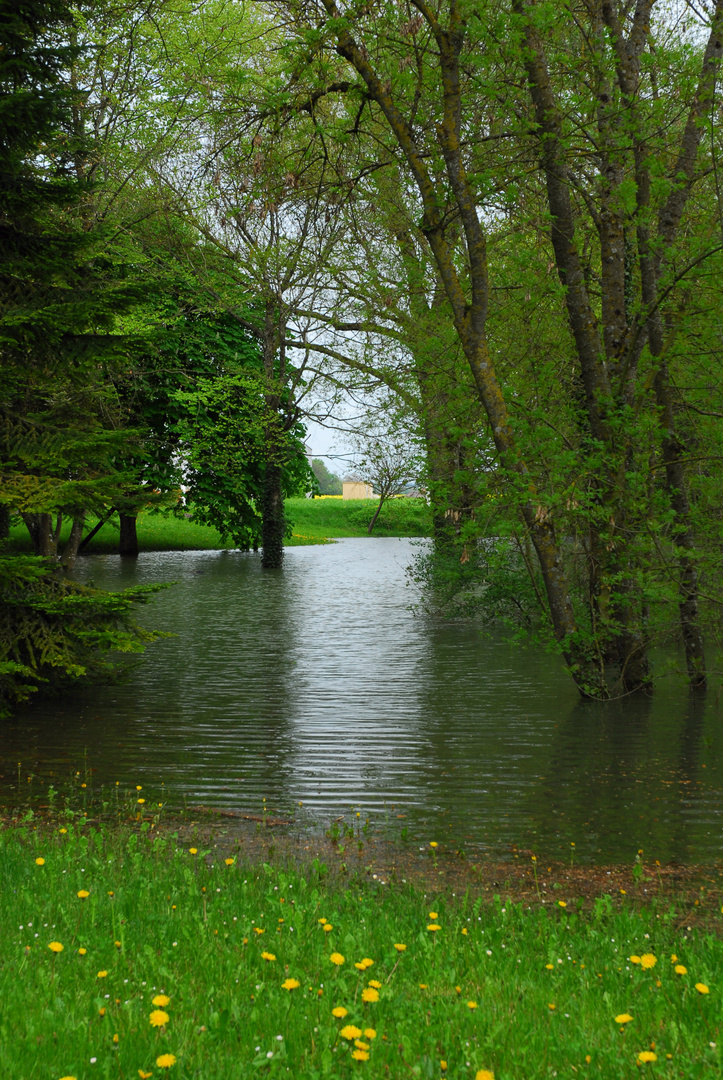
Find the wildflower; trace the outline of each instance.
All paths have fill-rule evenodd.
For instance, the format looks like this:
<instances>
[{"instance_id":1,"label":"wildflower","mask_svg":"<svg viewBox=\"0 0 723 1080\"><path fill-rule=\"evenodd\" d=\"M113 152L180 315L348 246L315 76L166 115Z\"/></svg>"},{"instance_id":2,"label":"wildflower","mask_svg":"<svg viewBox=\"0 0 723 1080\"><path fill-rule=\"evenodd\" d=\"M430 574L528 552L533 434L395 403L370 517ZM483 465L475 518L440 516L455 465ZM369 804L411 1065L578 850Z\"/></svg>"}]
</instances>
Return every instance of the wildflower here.
<instances>
[{"instance_id":1,"label":"wildflower","mask_svg":"<svg viewBox=\"0 0 723 1080\"><path fill-rule=\"evenodd\" d=\"M438 843L433 841L430 842L430 847L434 849L438 847Z\"/></svg>"},{"instance_id":2,"label":"wildflower","mask_svg":"<svg viewBox=\"0 0 723 1080\"><path fill-rule=\"evenodd\" d=\"M419 987L419 988L424 990L428 989L428 984L421 984L420 982Z\"/></svg>"},{"instance_id":3,"label":"wildflower","mask_svg":"<svg viewBox=\"0 0 723 1080\"><path fill-rule=\"evenodd\" d=\"M254 932L256 932L258 936L262 934L266 931L263 929L258 927L254 927Z\"/></svg>"},{"instance_id":4,"label":"wildflower","mask_svg":"<svg viewBox=\"0 0 723 1080\"><path fill-rule=\"evenodd\" d=\"M103 978L107 977L109 971L105 970L99 970L97 974L97 978Z\"/></svg>"},{"instance_id":5,"label":"wildflower","mask_svg":"<svg viewBox=\"0 0 723 1080\"><path fill-rule=\"evenodd\" d=\"M373 1040L376 1036L376 1030L371 1028L365 1028L363 1034L366 1039Z\"/></svg>"},{"instance_id":6,"label":"wildflower","mask_svg":"<svg viewBox=\"0 0 723 1080\"><path fill-rule=\"evenodd\" d=\"M401 953L401 952L405 951L407 947L406 944L396 943L394 945L395 950L396 950Z\"/></svg>"},{"instance_id":7,"label":"wildflower","mask_svg":"<svg viewBox=\"0 0 723 1080\"><path fill-rule=\"evenodd\" d=\"M554 965L550 963L549 963L545 965L545 966L547 970L554 970Z\"/></svg>"},{"instance_id":8,"label":"wildflower","mask_svg":"<svg viewBox=\"0 0 723 1080\"><path fill-rule=\"evenodd\" d=\"M106 1015L106 1008L102 1006L99 1010L99 1016L102 1017Z\"/></svg>"},{"instance_id":9,"label":"wildflower","mask_svg":"<svg viewBox=\"0 0 723 1080\"><path fill-rule=\"evenodd\" d=\"M614 1019L616 1024L623 1025L628 1023L634 1019L629 1013L618 1014Z\"/></svg>"},{"instance_id":10,"label":"wildflower","mask_svg":"<svg viewBox=\"0 0 723 1080\"><path fill-rule=\"evenodd\" d=\"M365 1050L356 1048L352 1052L352 1056L355 1060L364 1061L369 1060L369 1053Z\"/></svg>"},{"instance_id":11,"label":"wildflower","mask_svg":"<svg viewBox=\"0 0 723 1080\"><path fill-rule=\"evenodd\" d=\"M76 1080L76 1078L72 1076L68 1076L61 1078L61 1080Z\"/></svg>"},{"instance_id":12,"label":"wildflower","mask_svg":"<svg viewBox=\"0 0 723 1080\"><path fill-rule=\"evenodd\" d=\"M461 931L462 935L467 936L468 934L468 930L465 926Z\"/></svg>"},{"instance_id":13,"label":"wildflower","mask_svg":"<svg viewBox=\"0 0 723 1080\"><path fill-rule=\"evenodd\" d=\"M169 1019L169 1015L164 1011L160 1009L156 1009L150 1013L149 1019L152 1026L159 1027L168 1023Z\"/></svg>"},{"instance_id":14,"label":"wildflower","mask_svg":"<svg viewBox=\"0 0 723 1080\"><path fill-rule=\"evenodd\" d=\"M675 973L682 975L687 974L687 968L681 964L677 964L674 969Z\"/></svg>"},{"instance_id":15,"label":"wildflower","mask_svg":"<svg viewBox=\"0 0 723 1080\"><path fill-rule=\"evenodd\" d=\"M651 1063L657 1061L657 1056L654 1052L650 1051L643 1051L638 1054L637 1059L640 1063Z\"/></svg>"},{"instance_id":16,"label":"wildflower","mask_svg":"<svg viewBox=\"0 0 723 1080\"><path fill-rule=\"evenodd\" d=\"M234 858L227 858L224 860L225 864L225 865L229 866L233 865L234 861L235 861Z\"/></svg>"},{"instance_id":17,"label":"wildflower","mask_svg":"<svg viewBox=\"0 0 723 1080\"><path fill-rule=\"evenodd\" d=\"M706 996L709 992L709 987L701 982L695 984L695 989L701 994Z\"/></svg>"},{"instance_id":18,"label":"wildflower","mask_svg":"<svg viewBox=\"0 0 723 1080\"><path fill-rule=\"evenodd\" d=\"M444 1060L440 1060L440 1070L444 1072L445 1071L447 1070L447 1062Z\"/></svg>"},{"instance_id":19,"label":"wildflower","mask_svg":"<svg viewBox=\"0 0 723 1080\"><path fill-rule=\"evenodd\" d=\"M639 964L641 963L641 959L639 956L635 955L630 955L629 960L634 964Z\"/></svg>"},{"instance_id":20,"label":"wildflower","mask_svg":"<svg viewBox=\"0 0 723 1080\"><path fill-rule=\"evenodd\" d=\"M156 1060L156 1065L160 1068L169 1068L176 1063L176 1058L172 1053L160 1055Z\"/></svg>"},{"instance_id":21,"label":"wildflower","mask_svg":"<svg viewBox=\"0 0 723 1080\"><path fill-rule=\"evenodd\" d=\"M78 954L82 956L86 955L88 950L84 947L80 947L78 950Z\"/></svg>"},{"instance_id":22,"label":"wildflower","mask_svg":"<svg viewBox=\"0 0 723 1080\"><path fill-rule=\"evenodd\" d=\"M482 1069L477 1071L476 1075L475 1080L494 1080L494 1075L491 1071Z\"/></svg>"},{"instance_id":23,"label":"wildflower","mask_svg":"<svg viewBox=\"0 0 723 1080\"><path fill-rule=\"evenodd\" d=\"M564 901L560 900L559 902L558 900L558 906L562 907L560 908L565 908L567 907L567 903Z\"/></svg>"},{"instance_id":24,"label":"wildflower","mask_svg":"<svg viewBox=\"0 0 723 1080\"><path fill-rule=\"evenodd\" d=\"M275 954L268 952L264 951L261 955L262 959L267 960L265 961L271 962L276 960Z\"/></svg>"},{"instance_id":25,"label":"wildflower","mask_svg":"<svg viewBox=\"0 0 723 1080\"><path fill-rule=\"evenodd\" d=\"M461 995L461 987L457 985L456 987L455 985L455 990L458 995Z\"/></svg>"},{"instance_id":26,"label":"wildflower","mask_svg":"<svg viewBox=\"0 0 723 1080\"><path fill-rule=\"evenodd\" d=\"M433 932L435 932L441 929L440 925L432 923L432 924L427 925L427 930Z\"/></svg>"},{"instance_id":27,"label":"wildflower","mask_svg":"<svg viewBox=\"0 0 723 1080\"><path fill-rule=\"evenodd\" d=\"M437 912L429 912L429 916L430 920L435 921L439 918L439 916Z\"/></svg>"},{"instance_id":28,"label":"wildflower","mask_svg":"<svg viewBox=\"0 0 723 1080\"><path fill-rule=\"evenodd\" d=\"M467 1007L471 1010L475 1010L478 1006L476 1001L470 1000L468 1001L467 1002Z\"/></svg>"},{"instance_id":29,"label":"wildflower","mask_svg":"<svg viewBox=\"0 0 723 1080\"><path fill-rule=\"evenodd\" d=\"M141 791L142 789L142 785L137 785L136 788L137 791Z\"/></svg>"},{"instance_id":30,"label":"wildflower","mask_svg":"<svg viewBox=\"0 0 723 1080\"><path fill-rule=\"evenodd\" d=\"M41 857L39 857L35 859L36 866L37 865L42 867L45 863L45 859Z\"/></svg>"},{"instance_id":31,"label":"wildflower","mask_svg":"<svg viewBox=\"0 0 723 1080\"><path fill-rule=\"evenodd\" d=\"M144 804L146 800L143 798L140 798L136 800L139 805L143 805Z\"/></svg>"},{"instance_id":32,"label":"wildflower","mask_svg":"<svg viewBox=\"0 0 723 1080\"><path fill-rule=\"evenodd\" d=\"M170 998L164 994L160 994L155 996L152 1000L152 1004L157 1007L164 1008L170 1003Z\"/></svg>"},{"instance_id":33,"label":"wildflower","mask_svg":"<svg viewBox=\"0 0 723 1080\"><path fill-rule=\"evenodd\" d=\"M325 932L331 932L333 929L333 925L327 922L323 926L324 933Z\"/></svg>"},{"instance_id":34,"label":"wildflower","mask_svg":"<svg viewBox=\"0 0 723 1080\"><path fill-rule=\"evenodd\" d=\"M360 1037L362 1033L360 1029L353 1025L347 1025L341 1029L339 1034L343 1038L352 1041Z\"/></svg>"},{"instance_id":35,"label":"wildflower","mask_svg":"<svg viewBox=\"0 0 723 1080\"><path fill-rule=\"evenodd\" d=\"M67 830L65 827L61 827L59 830L60 834L67 834Z\"/></svg>"},{"instance_id":36,"label":"wildflower","mask_svg":"<svg viewBox=\"0 0 723 1080\"><path fill-rule=\"evenodd\" d=\"M550 1003L549 1002L548 1007L551 1011L554 1011L556 1009L556 1005L554 1003Z\"/></svg>"},{"instance_id":37,"label":"wildflower","mask_svg":"<svg viewBox=\"0 0 723 1080\"><path fill-rule=\"evenodd\" d=\"M299 987L300 983L297 979L293 978L287 978L282 985L283 988L290 991Z\"/></svg>"},{"instance_id":38,"label":"wildflower","mask_svg":"<svg viewBox=\"0 0 723 1080\"><path fill-rule=\"evenodd\" d=\"M379 994L377 990L373 988L369 987L363 990L361 995L362 1001L367 1002L377 1002L379 999Z\"/></svg>"},{"instance_id":39,"label":"wildflower","mask_svg":"<svg viewBox=\"0 0 723 1080\"><path fill-rule=\"evenodd\" d=\"M152 1077L152 1072L147 1072L141 1069L138 1069L138 1074L141 1080L148 1080L148 1078Z\"/></svg>"},{"instance_id":40,"label":"wildflower","mask_svg":"<svg viewBox=\"0 0 723 1080\"><path fill-rule=\"evenodd\" d=\"M643 969L650 969L654 967L657 963L657 958L653 954L647 953L640 956L640 963Z\"/></svg>"},{"instance_id":41,"label":"wildflower","mask_svg":"<svg viewBox=\"0 0 723 1080\"><path fill-rule=\"evenodd\" d=\"M64 947L61 943L54 941L48 944L48 948L54 953L59 953L63 951Z\"/></svg>"},{"instance_id":42,"label":"wildflower","mask_svg":"<svg viewBox=\"0 0 723 1080\"><path fill-rule=\"evenodd\" d=\"M676 963L678 959L677 955L672 953L670 959L672 963Z\"/></svg>"},{"instance_id":43,"label":"wildflower","mask_svg":"<svg viewBox=\"0 0 723 1080\"><path fill-rule=\"evenodd\" d=\"M381 989L382 984L377 980L370 980L369 982L369 986L374 988L378 990L379 989Z\"/></svg>"},{"instance_id":44,"label":"wildflower","mask_svg":"<svg viewBox=\"0 0 723 1080\"><path fill-rule=\"evenodd\" d=\"M121 948L121 942L117 940L113 942L116 948Z\"/></svg>"},{"instance_id":45,"label":"wildflower","mask_svg":"<svg viewBox=\"0 0 723 1080\"><path fill-rule=\"evenodd\" d=\"M79 897L81 900L86 899L89 895L89 891L82 889L77 892L78 899Z\"/></svg>"},{"instance_id":46,"label":"wildflower","mask_svg":"<svg viewBox=\"0 0 723 1080\"><path fill-rule=\"evenodd\" d=\"M323 925L322 926L327 923L327 919L323 917L322 917L318 919L319 924Z\"/></svg>"},{"instance_id":47,"label":"wildflower","mask_svg":"<svg viewBox=\"0 0 723 1080\"><path fill-rule=\"evenodd\" d=\"M344 956L337 952L333 952L330 956L330 961L337 966L340 966L344 964L345 960Z\"/></svg>"},{"instance_id":48,"label":"wildflower","mask_svg":"<svg viewBox=\"0 0 723 1080\"><path fill-rule=\"evenodd\" d=\"M116 1032L113 1036L113 1043L117 1045L119 1042L119 1036Z\"/></svg>"},{"instance_id":49,"label":"wildflower","mask_svg":"<svg viewBox=\"0 0 723 1080\"><path fill-rule=\"evenodd\" d=\"M332 1015L339 1019L342 1019L348 1015L348 1010L345 1008L340 1006L332 1009Z\"/></svg>"},{"instance_id":50,"label":"wildflower","mask_svg":"<svg viewBox=\"0 0 723 1080\"><path fill-rule=\"evenodd\" d=\"M194 847L190 847L192 848L189 848L189 853L193 855L197 855L198 849Z\"/></svg>"}]
</instances>

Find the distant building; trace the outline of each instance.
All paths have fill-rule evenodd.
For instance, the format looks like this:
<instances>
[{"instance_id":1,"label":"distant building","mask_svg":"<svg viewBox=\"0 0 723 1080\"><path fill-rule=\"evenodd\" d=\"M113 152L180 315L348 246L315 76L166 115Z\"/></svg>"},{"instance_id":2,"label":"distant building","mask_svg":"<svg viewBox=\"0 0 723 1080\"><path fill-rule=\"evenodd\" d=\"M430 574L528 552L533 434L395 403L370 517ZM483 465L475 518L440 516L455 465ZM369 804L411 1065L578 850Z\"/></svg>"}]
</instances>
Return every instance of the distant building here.
<instances>
[{"instance_id":1,"label":"distant building","mask_svg":"<svg viewBox=\"0 0 723 1080\"><path fill-rule=\"evenodd\" d=\"M345 480L342 484L342 495L343 499L369 499L374 498L374 495L372 486L363 482Z\"/></svg>"}]
</instances>

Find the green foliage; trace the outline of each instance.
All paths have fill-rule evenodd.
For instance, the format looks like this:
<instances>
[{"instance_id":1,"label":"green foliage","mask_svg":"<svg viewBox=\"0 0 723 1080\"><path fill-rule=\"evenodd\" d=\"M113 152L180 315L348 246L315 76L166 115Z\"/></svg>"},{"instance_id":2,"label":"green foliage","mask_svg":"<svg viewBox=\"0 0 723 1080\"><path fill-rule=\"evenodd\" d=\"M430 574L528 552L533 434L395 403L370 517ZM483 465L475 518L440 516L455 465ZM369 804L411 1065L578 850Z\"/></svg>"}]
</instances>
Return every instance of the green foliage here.
<instances>
[{"instance_id":1,"label":"green foliage","mask_svg":"<svg viewBox=\"0 0 723 1080\"><path fill-rule=\"evenodd\" d=\"M336 474L330 471L324 462L320 459L314 459L312 462L312 469L315 477L318 483L318 494L325 495L342 495L342 481Z\"/></svg>"},{"instance_id":2,"label":"green foliage","mask_svg":"<svg viewBox=\"0 0 723 1080\"><path fill-rule=\"evenodd\" d=\"M164 586L143 586L116 593L103 592L65 579L44 559L29 555L8 555L0 551L0 716L39 690L53 692L90 680L115 676L119 671L117 659L110 654L141 652L147 643L154 641L160 635L137 626L131 611Z\"/></svg>"}]
</instances>

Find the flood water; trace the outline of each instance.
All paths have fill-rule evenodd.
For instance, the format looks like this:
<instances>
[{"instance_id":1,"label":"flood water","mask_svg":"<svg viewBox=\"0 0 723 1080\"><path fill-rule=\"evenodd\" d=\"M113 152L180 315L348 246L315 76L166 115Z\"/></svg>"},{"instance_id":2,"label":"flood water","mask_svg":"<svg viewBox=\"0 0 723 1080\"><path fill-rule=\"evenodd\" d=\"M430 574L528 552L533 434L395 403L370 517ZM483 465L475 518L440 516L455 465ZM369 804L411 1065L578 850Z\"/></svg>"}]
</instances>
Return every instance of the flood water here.
<instances>
[{"instance_id":1,"label":"flood water","mask_svg":"<svg viewBox=\"0 0 723 1080\"><path fill-rule=\"evenodd\" d=\"M80 561L77 576L106 588L174 581L142 614L144 623L177 635L149 646L143 662L126 682L28 708L0 726L0 795L9 793L19 770L66 775L86 763L96 782L139 784L172 800L258 813L263 805L294 816L303 827L322 828L352 808L394 838L406 827L410 841L435 841L479 855L507 856L515 845L549 858L569 858L573 842L577 861L632 861L641 847L647 859L686 864L718 861L723 837L723 738L717 689L697 703L674 677L661 683L654 696L603 704L581 701L556 657L485 638L471 623L444 623L409 611L416 597L404 574L418 542L395 539L346 539L332 545L288 549L283 571L261 572L259 556L235 552L143 554L137 561L95 555Z\"/></svg>"}]
</instances>

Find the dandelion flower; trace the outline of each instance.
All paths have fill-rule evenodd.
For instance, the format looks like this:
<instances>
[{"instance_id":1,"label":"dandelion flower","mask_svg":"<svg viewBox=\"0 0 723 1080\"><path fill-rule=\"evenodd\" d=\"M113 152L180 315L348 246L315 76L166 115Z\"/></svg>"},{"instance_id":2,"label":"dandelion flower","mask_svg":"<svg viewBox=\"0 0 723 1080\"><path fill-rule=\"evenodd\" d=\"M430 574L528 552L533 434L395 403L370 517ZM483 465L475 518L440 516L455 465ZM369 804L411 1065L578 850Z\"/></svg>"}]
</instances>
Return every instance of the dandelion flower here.
<instances>
[{"instance_id":1,"label":"dandelion flower","mask_svg":"<svg viewBox=\"0 0 723 1080\"><path fill-rule=\"evenodd\" d=\"M258 927L254 927L254 932L256 932L258 936L262 934L266 931L263 929Z\"/></svg>"},{"instance_id":2,"label":"dandelion flower","mask_svg":"<svg viewBox=\"0 0 723 1080\"><path fill-rule=\"evenodd\" d=\"M61 1080L76 1080L76 1078L72 1076L68 1076L61 1078Z\"/></svg>"},{"instance_id":3,"label":"dandelion flower","mask_svg":"<svg viewBox=\"0 0 723 1080\"><path fill-rule=\"evenodd\" d=\"M430 847L434 849L438 847L438 843L433 841L430 842Z\"/></svg>"},{"instance_id":4,"label":"dandelion flower","mask_svg":"<svg viewBox=\"0 0 723 1080\"><path fill-rule=\"evenodd\" d=\"M52 941L54 942L49 943L48 948L54 953L59 953L63 951L64 947L60 942Z\"/></svg>"},{"instance_id":5,"label":"dandelion flower","mask_svg":"<svg viewBox=\"0 0 723 1080\"><path fill-rule=\"evenodd\" d=\"M77 892L78 899L79 898L82 900L87 898L90 894L87 890L82 889Z\"/></svg>"},{"instance_id":6,"label":"dandelion flower","mask_svg":"<svg viewBox=\"0 0 723 1080\"><path fill-rule=\"evenodd\" d=\"M361 963L363 963L367 968L373 966L374 962L371 958L366 957L362 959Z\"/></svg>"},{"instance_id":7,"label":"dandelion flower","mask_svg":"<svg viewBox=\"0 0 723 1080\"><path fill-rule=\"evenodd\" d=\"M170 998L164 994L160 994L155 996L152 1000L152 1004L157 1007L164 1008L170 1003Z\"/></svg>"},{"instance_id":8,"label":"dandelion flower","mask_svg":"<svg viewBox=\"0 0 723 1080\"><path fill-rule=\"evenodd\" d=\"M677 955L672 953L670 959L672 963L676 963L678 959Z\"/></svg>"},{"instance_id":9,"label":"dandelion flower","mask_svg":"<svg viewBox=\"0 0 723 1080\"><path fill-rule=\"evenodd\" d=\"M105 970L99 970L97 974L97 978L103 978L107 977L109 971Z\"/></svg>"},{"instance_id":10,"label":"dandelion flower","mask_svg":"<svg viewBox=\"0 0 723 1080\"><path fill-rule=\"evenodd\" d=\"M369 1053L365 1050L356 1048L352 1052L352 1057L356 1060L361 1061L365 1061L369 1060Z\"/></svg>"},{"instance_id":11,"label":"dandelion flower","mask_svg":"<svg viewBox=\"0 0 723 1080\"><path fill-rule=\"evenodd\" d=\"M657 963L657 958L653 954L647 953L640 956L640 963L643 969L652 969Z\"/></svg>"},{"instance_id":12,"label":"dandelion flower","mask_svg":"<svg viewBox=\"0 0 723 1080\"><path fill-rule=\"evenodd\" d=\"M159 1056L156 1060L157 1067L162 1068L169 1068L176 1063L176 1059L175 1055L168 1053Z\"/></svg>"},{"instance_id":13,"label":"dandelion flower","mask_svg":"<svg viewBox=\"0 0 723 1080\"><path fill-rule=\"evenodd\" d=\"M675 973L682 975L687 974L687 968L681 964L677 964L674 969Z\"/></svg>"},{"instance_id":14,"label":"dandelion flower","mask_svg":"<svg viewBox=\"0 0 723 1080\"><path fill-rule=\"evenodd\" d=\"M59 829L59 833L62 834L67 834L67 829L68 828L62 827Z\"/></svg>"},{"instance_id":15,"label":"dandelion flower","mask_svg":"<svg viewBox=\"0 0 723 1080\"><path fill-rule=\"evenodd\" d=\"M466 1002L467 1006L470 1010L475 1010L478 1006L476 1001L470 1000Z\"/></svg>"},{"instance_id":16,"label":"dandelion flower","mask_svg":"<svg viewBox=\"0 0 723 1080\"><path fill-rule=\"evenodd\" d=\"M705 995L709 994L709 987L701 982L695 984L695 988L700 994Z\"/></svg>"},{"instance_id":17,"label":"dandelion flower","mask_svg":"<svg viewBox=\"0 0 723 1080\"><path fill-rule=\"evenodd\" d=\"M140 798L136 800L138 804L141 805L145 804L145 798Z\"/></svg>"},{"instance_id":18,"label":"dandelion flower","mask_svg":"<svg viewBox=\"0 0 723 1080\"><path fill-rule=\"evenodd\" d=\"M371 1028L365 1028L363 1034L366 1039L373 1040L376 1036L376 1030Z\"/></svg>"},{"instance_id":19,"label":"dandelion flower","mask_svg":"<svg viewBox=\"0 0 723 1080\"><path fill-rule=\"evenodd\" d=\"M264 951L261 955L262 959L263 959L269 962L272 962L276 960L275 954L268 952Z\"/></svg>"},{"instance_id":20,"label":"dandelion flower","mask_svg":"<svg viewBox=\"0 0 723 1080\"><path fill-rule=\"evenodd\" d=\"M347 1025L341 1029L339 1034L343 1038L352 1041L360 1037L362 1033L360 1029L353 1025Z\"/></svg>"},{"instance_id":21,"label":"dandelion flower","mask_svg":"<svg viewBox=\"0 0 723 1080\"><path fill-rule=\"evenodd\" d=\"M39 857L35 859L36 866L37 865L42 867L45 863L45 859L41 857Z\"/></svg>"},{"instance_id":22,"label":"dandelion flower","mask_svg":"<svg viewBox=\"0 0 723 1080\"><path fill-rule=\"evenodd\" d=\"M477 1071L476 1075L475 1080L494 1080L494 1075L492 1071L482 1069Z\"/></svg>"},{"instance_id":23,"label":"dandelion flower","mask_svg":"<svg viewBox=\"0 0 723 1080\"><path fill-rule=\"evenodd\" d=\"M337 1019L342 1019L348 1015L348 1010L343 1007L339 1006L332 1009L332 1013Z\"/></svg>"},{"instance_id":24,"label":"dandelion flower","mask_svg":"<svg viewBox=\"0 0 723 1080\"><path fill-rule=\"evenodd\" d=\"M630 955L629 960L634 964L639 964L641 963L641 959L639 956L635 955Z\"/></svg>"},{"instance_id":25,"label":"dandelion flower","mask_svg":"<svg viewBox=\"0 0 723 1080\"><path fill-rule=\"evenodd\" d=\"M447 1070L447 1062L444 1060L440 1060L440 1070L444 1072L445 1071Z\"/></svg>"},{"instance_id":26,"label":"dandelion flower","mask_svg":"<svg viewBox=\"0 0 723 1080\"><path fill-rule=\"evenodd\" d=\"M553 1003L549 1003L548 1006L549 1010L553 1011L556 1009L556 1005Z\"/></svg>"},{"instance_id":27,"label":"dandelion flower","mask_svg":"<svg viewBox=\"0 0 723 1080\"><path fill-rule=\"evenodd\" d=\"M419 986L419 988L424 990L428 989L428 984L424 984L420 983Z\"/></svg>"},{"instance_id":28,"label":"dandelion flower","mask_svg":"<svg viewBox=\"0 0 723 1080\"><path fill-rule=\"evenodd\" d=\"M141 1069L138 1069L138 1074L141 1080L148 1080L148 1078L152 1077L152 1072L147 1072Z\"/></svg>"},{"instance_id":29,"label":"dandelion flower","mask_svg":"<svg viewBox=\"0 0 723 1080\"><path fill-rule=\"evenodd\" d=\"M333 925L327 922L323 926L324 933L325 932L331 932L333 929Z\"/></svg>"},{"instance_id":30,"label":"dandelion flower","mask_svg":"<svg viewBox=\"0 0 723 1080\"><path fill-rule=\"evenodd\" d=\"M156 1009L150 1013L149 1019L152 1026L159 1027L167 1024L170 1018L166 1012L160 1009Z\"/></svg>"},{"instance_id":31,"label":"dandelion flower","mask_svg":"<svg viewBox=\"0 0 723 1080\"><path fill-rule=\"evenodd\" d=\"M456 993L459 995L461 995L461 986L457 985L456 984L455 989Z\"/></svg>"},{"instance_id":32,"label":"dandelion flower","mask_svg":"<svg viewBox=\"0 0 723 1080\"><path fill-rule=\"evenodd\" d=\"M101 1007L99 1010L99 1016L103 1017L106 1015L106 1011L107 1011L105 1007Z\"/></svg>"},{"instance_id":33,"label":"dandelion flower","mask_svg":"<svg viewBox=\"0 0 723 1080\"><path fill-rule=\"evenodd\" d=\"M562 907L560 908L565 908L567 907L567 903L564 901L560 900L559 902L558 900L558 906Z\"/></svg>"},{"instance_id":34,"label":"dandelion flower","mask_svg":"<svg viewBox=\"0 0 723 1080\"><path fill-rule=\"evenodd\" d=\"M318 919L319 924L323 925L322 926L327 923L327 919L323 917L322 917Z\"/></svg>"},{"instance_id":35,"label":"dandelion flower","mask_svg":"<svg viewBox=\"0 0 723 1080\"><path fill-rule=\"evenodd\" d=\"M287 990L290 991L299 987L300 983L297 979L293 978L288 978L283 982L282 987Z\"/></svg>"},{"instance_id":36,"label":"dandelion flower","mask_svg":"<svg viewBox=\"0 0 723 1080\"><path fill-rule=\"evenodd\" d=\"M337 952L333 952L329 958L332 963L337 966L344 965L345 959L343 955Z\"/></svg>"},{"instance_id":37,"label":"dandelion flower","mask_svg":"<svg viewBox=\"0 0 723 1080\"><path fill-rule=\"evenodd\" d=\"M189 853L193 855L197 855L198 849L194 847L190 847L192 848L189 848Z\"/></svg>"},{"instance_id":38,"label":"dandelion flower","mask_svg":"<svg viewBox=\"0 0 723 1080\"><path fill-rule=\"evenodd\" d=\"M432 924L427 925L427 930L433 932L435 932L441 929L441 925L437 924L432 923Z\"/></svg>"},{"instance_id":39,"label":"dandelion flower","mask_svg":"<svg viewBox=\"0 0 723 1080\"><path fill-rule=\"evenodd\" d=\"M356 1039L354 1045L358 1048L364 1050L368 1050L370 1045L364 1042L359 1039Z\"/></svg>"},{"instance_id":40,"label":"dandelion flower","mask_svg":"<svg viewBox=\"0 0 723 1080\"><path fill-rule=\"evenodd\" d=\"M429 911L429 916L430 920L436 921L439 917L438 913L436 912L431 911L430 913Z\"/></svg>"},{"instance_id":41,"label":"dandelion flower","mask_svg":"<svg viewBox=\"0 0 723 1080\"><path fill-rule=\"evenodd\" d=\"M235 860L234 858L227 858L224 861L226 866L232 866Z\"/></svg>"},{"instance_id":42,"label":"dandelion flower","mask_svg":"<svg viewBox=\"0 0 723 1080\"><path fill-rule=\"evenodd\" d=\"M379 999L379 994L377 990L373 988L369 987L363 990L361 995L362 1001L367 1002L377 1002Z\"/></svg>"},{"instance_id":43,"label":"dandelion flower","mask_svg":"<svg viewBox=\"0 0 723 1080\"><path fill-rule=\"evenodd\" d=\"M654 1052L650 1051L641 1051L637 1056L637 1060L641 1063L651 1063L657 1061L657 1056Z\"/></svg>"},{"instance_id":44,"label":"dandelion flower","mask_svg":"<svg viewBox=\"0 0 723 1080\"><path fill-rule=\"evenodd\" d=\"M116 1032L113 1036L113 1043L117 1045L119 1042L119 1036Z\"/></svg>"},{"instance_id":45,"label":"dandelion flower","mask_svg":"<svg viewBox=\"0 0 723 1080\"><path fill-rule=\"evenodd\" d=\"M401 953L402 952L406 950L407 948L406 944L399 943L395 943L394 946L395 950L396 950Z\"/></svg>"},{"instance_id":46,"label":"dandelion flower","mask_svg":"<svg viewBox=\"0 0 723 1080\"><path fill-rule=\"evenodd\" d=\"M627 1024L633 1020L633 1017L627 1013L623 1013L615 1016L615 1023L621 1025Z\"/></svg>"},{"instance_id":47,"label":"dandelion flower","mask_svg":"<svg viewBox=\"0 0 723 1080\"><path fill-rule=\"evenodd\" d=\"M86 955L88 950L84 947L80 947L78 950L78 954L82 956Z\"/></svg>"},{"instance_id":48,"label":"dandelion flower","mask_svg":"<svg viewBox=\"0 0 723 1080\"><path fill-rule=\"evenodd\" d=\"M467 936L468 934L468 930L465 926L461 931L462 935Z\"/></svg>"},{"instance_id":49,"label":"dandelion flower","mask_svg":"<svg viewBox=\"0 0 723 1080\"><path fill-rule=\"evenodd\" d=\"M549 963L545 965L545 966L547 970L554 970L554 965L550 963Z\"/></svg>"},{"instance_id":50,"label":"dandelion flower","mask_svg":"<svg viewBox=\"0 0 723 1080\"><path fill-rule=\"evenodd\" d=\"M378 990L381 989L382 984L377 980L370 980L369 982L369 986L374 988Z\"/></svg>"}]
</instances>

